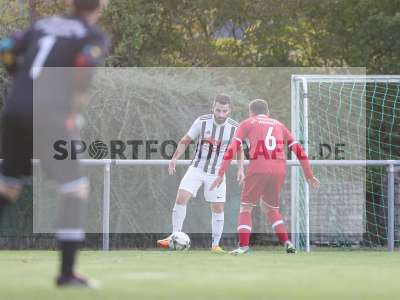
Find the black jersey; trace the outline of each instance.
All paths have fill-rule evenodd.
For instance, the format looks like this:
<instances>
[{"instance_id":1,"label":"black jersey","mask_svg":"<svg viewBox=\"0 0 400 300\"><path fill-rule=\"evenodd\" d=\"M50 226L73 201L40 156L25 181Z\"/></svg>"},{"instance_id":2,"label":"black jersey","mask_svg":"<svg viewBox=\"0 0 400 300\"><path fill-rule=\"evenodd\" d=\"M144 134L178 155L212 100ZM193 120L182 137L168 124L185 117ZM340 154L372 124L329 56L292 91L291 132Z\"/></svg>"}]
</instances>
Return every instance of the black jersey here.
<instances>
[{"instance_id":1,"label":"black jersey","mask_svg":"<svg viewBox=\"0 0 400 300\"><path fill-rule=\"evenodd\" d=\"M9 89L1 120L1 141L3 162L1 166L0 180L4 181L11 185L19 186L25 177L31 176L32 171L31 162L32 157L40 159L42 165L49 177L60 183L71 182L81 177L78 162L74 160L57 161L53 158L52 151L53 139L59 139L68 141L74 138L78 130L68 125L67 121L72 108L75 94L88 88L90 81L93 67L100 65L103 61L107 51L107 41L104 35L96 28L88 24L85 20L75 16L53 16L36 21L30 28L21 33L17 33L0 41L0 58L13 78L12 84Z\"/></svg>"},{"instance_id":2,"label":"black jersey","mask_svg":"<svg viewBox=\"0 0 400 300\"><path fill-rule=\"evenodd\" d=\"M51 69L48 67L68 68L75 67L94 67L99 65L103 62L108 46L106 37L99 29L87 23L84 19L77 16L67 15L48 17L37 21L25 32L15 34L8 38L3 40L0 47L1 57L7 68L13 76L13 83L9 90L4 111L10 115L27 117L32 115L32 101L41 101L48 106L53 106L66 111L71 104L74 89L78 86L72 86L70 81L61 80L61 71L57 73L60 78L51 78L55 71L49 72L46 79L46 71ZM34 97L34 86L43 87L48 87L48 92L40 97ZM73 72L78 73L76 68L72 68ZM89 80L83 84L89 86ZM79 88L83 88L81 81ZM42 81L41 85L36 83Z\"/></svg>"}]
</instances>

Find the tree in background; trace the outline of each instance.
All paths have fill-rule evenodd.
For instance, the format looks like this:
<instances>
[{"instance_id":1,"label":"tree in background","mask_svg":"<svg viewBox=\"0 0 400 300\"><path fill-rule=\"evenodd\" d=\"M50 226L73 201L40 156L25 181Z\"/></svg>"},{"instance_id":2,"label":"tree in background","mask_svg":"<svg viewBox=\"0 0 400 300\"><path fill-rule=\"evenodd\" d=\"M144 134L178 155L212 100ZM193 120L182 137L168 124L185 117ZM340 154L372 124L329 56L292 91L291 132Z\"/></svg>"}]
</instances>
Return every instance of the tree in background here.
<instances>
[{"instance_id":1,"label":"tree in background","mask_svg":"<svg viewBox=\"0 0 400 300\"><path fill-rule=\"evenodd\" d=\"M267 67L276 66L286 67L291 66L367 66L369 73L398 73L400 57L399 47L400 39L400 1L386 0L377 1L369 0L290 0L286 1L268 0L205 0L199 1L179 0L151 1L137 0L120 0L111 2L107 12L102 21L102 25L112 37L114 46L107 64L113 66L259 66ZM31 0L27 1L15 0L10 1L0 0L1 37L17 28L21 28L38 17L61 12L64 8L64 0Z\"/></svg>"}]
</instances>

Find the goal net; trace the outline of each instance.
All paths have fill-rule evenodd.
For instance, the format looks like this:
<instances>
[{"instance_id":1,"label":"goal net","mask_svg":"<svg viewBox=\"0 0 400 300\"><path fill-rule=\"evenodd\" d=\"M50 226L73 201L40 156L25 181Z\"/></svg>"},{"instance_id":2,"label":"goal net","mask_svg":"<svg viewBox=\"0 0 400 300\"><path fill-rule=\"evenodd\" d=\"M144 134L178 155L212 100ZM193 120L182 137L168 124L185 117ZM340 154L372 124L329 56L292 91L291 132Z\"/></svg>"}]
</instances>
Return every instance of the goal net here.
<instances>
[{"instance_id":1,"label":"goal net","mask_svg":"<svg viewBox=\"0 0 400 300\"><path fill-rule=\"evenodd\" d=\"M293 76L292 78L292 130L309 154L319 165L313 167L315 174L321 181L321 189L316 192L309 189L299 168L292 168L291 181L292 204L291 215L292 237L298 248L309 250L310 244L345 246L353 245L368 246L385 246L388 241L388 225L387 164L383 161L379 166L375 162L385 160L400 160L400 106L399 102L400 92L400 76ZM395 242L400 238L395 234Z\"/></svg>"}]
</instances>

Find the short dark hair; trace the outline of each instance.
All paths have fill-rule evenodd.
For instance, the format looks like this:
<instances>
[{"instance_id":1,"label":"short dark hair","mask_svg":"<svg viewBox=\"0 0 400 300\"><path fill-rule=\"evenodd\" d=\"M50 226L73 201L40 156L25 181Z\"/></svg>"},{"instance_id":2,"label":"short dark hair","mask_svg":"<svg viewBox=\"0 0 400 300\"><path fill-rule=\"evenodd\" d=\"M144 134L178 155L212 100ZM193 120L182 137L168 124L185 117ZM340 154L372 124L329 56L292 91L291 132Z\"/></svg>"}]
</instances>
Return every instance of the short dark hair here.
<instances>
[{"instance_id":1,"label":"short dark hair","mask_svg":"<svg viewBox=\"0 0 400 300\"><path fill-rule=\"evenodd\" d=\"M80 11L93 11L97 9L100 5L100 0L73 0L73 3L75 10Z\"/></svg>"},{"instance_id":2,"label":"short dark hair","mask_svg":"<svg viewBox=\"0 0 400 300\"><path fill-rule=\"evenodd\" d=\"M263 114L267 114L269 113L268 104L265 100L261 99L254 99L256 100L252 100L249 105L249 108L252 113L256 115Z\"/></svg>"},{"instance_id":3,"label":"short dark hair","mask_svg":"<svg viewBox=\"0 0 400 300\"><path fill-rule=\"evenodd\" d=\"M219 103L223 105L229 104L230 106L231 104L231 97L229 95L225 94L217 94L214 99L214 100L213 104L216 105L214 104Z\"/></svg>"}]
</instances>

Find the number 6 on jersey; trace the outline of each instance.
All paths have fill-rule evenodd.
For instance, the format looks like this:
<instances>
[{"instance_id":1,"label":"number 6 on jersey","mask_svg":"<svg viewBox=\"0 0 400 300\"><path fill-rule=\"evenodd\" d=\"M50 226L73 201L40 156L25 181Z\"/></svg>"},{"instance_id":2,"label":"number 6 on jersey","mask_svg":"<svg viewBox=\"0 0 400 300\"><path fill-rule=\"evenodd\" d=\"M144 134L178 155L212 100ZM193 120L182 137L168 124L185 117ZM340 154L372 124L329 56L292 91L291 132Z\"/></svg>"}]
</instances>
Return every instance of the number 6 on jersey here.
<instances>
[{"instance_id":1,"label":"number 6 on jersey","mask_svg":"<svg viewBox=\"0 0 400 300\"><path fill-rule=\"evenodd\" d=\"M267 150L271 151L275 150L277 143L276 144L276 139L272 134L274 127L269 127L267 133L265 140L265 145Z\"/></svg>"}]
</instances>

